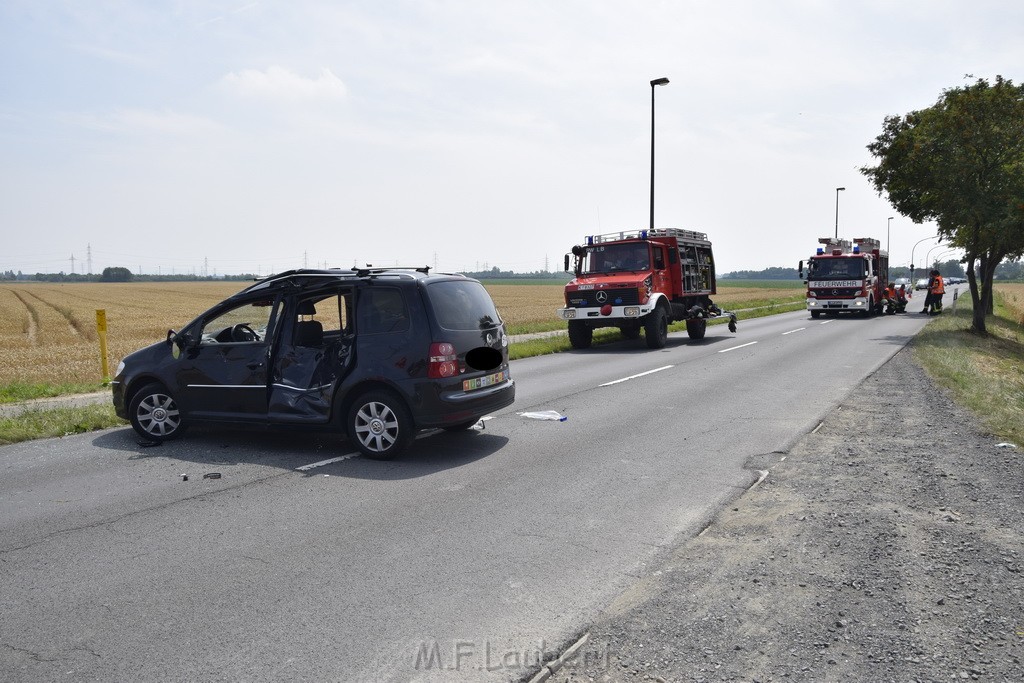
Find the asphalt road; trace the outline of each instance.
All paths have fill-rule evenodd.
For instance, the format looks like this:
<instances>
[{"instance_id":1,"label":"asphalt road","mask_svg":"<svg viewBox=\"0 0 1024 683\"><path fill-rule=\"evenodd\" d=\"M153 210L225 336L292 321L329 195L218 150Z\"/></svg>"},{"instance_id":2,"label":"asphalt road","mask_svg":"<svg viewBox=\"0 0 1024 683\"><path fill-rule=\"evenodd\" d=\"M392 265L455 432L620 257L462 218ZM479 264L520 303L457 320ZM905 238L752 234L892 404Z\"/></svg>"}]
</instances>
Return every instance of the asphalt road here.
<instances>
[{"instance_id":1,"label":"asphalt road","mask_svg":"<svg viewBox=\"0 0 1024 683\"><path fill-rule=\"evenodd\" d=\"M573 641L595 615L759 476L742 466L751 456L785 449L910 339L929 320L920 314L815 320L800 312L743 322L737 335L713 326L701 343L676 334L663 351L648 351L641 341L513 362L517 403L468 434L425 434L402 459L386 464L355 457L342 437L194 430L180 441L143 449L129 428L0 448L0 674L4 680L518 680ZM562 422L532 420L517 413L553 409L568 418Z\"/></svg>"}]
</instances>

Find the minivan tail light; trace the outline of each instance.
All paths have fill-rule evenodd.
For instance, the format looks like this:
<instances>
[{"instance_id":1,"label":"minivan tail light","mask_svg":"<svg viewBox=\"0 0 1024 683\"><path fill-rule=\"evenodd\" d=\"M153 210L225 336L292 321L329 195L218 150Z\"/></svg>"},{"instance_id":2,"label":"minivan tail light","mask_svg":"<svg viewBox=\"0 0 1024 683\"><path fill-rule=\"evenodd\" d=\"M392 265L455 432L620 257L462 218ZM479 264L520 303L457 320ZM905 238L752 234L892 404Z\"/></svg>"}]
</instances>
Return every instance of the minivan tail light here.
<instances>
[{"instance_id":1,"label":"minivan tail light","mask_svg":"<svg viewBox=\"0 0 1024 683\"><path fill-rule=\"evenodd\" d=\"M444 342L435 342L430 345L429 353L428 378L449 378L457 375L459 371L458 361L454 346L450 343Z\"/></svg>"}]
</instances>

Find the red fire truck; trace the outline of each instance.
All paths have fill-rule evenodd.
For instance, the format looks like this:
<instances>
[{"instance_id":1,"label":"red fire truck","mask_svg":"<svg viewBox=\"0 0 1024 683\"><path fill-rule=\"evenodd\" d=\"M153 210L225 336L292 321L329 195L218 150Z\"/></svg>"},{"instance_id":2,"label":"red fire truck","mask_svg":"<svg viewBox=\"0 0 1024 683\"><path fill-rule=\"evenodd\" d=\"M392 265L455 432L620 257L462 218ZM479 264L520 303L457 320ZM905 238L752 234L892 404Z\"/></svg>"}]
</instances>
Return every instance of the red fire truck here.
<instances>
[{"instance_id":1,"label":"red fire truck","mask_svg":"<svg viewBox=\"0 0 1024 683\"><path fill-rule=\"evenodd\" d=\"M594 329L616 326L626 338L637 339L643 329L648 348L661 348L666 346L669 322L685 320L690 339L703 339L708 319L728 316L730 332L736 331L736 315L717 307L710 298L716 291L715 269L711 243L705 234L687 230L659 228L586 236L584 244L573 246L571 255L565 255L565 270L569 272L571 260L575 277L565 287L565 307L556 310L559 317L568 322L569 339L574 349L584 349L591 345Z\"/></svg>"},{"instance_id":2,"label":"red fire truck","mask_svg":"<svg viewBox=\"0 0 1024 683\"><path fill-rule=\"evenodd\" d=\"M845 239L825 237L818 240L820 244L815 255L808 259L805 283L807 284L807 308L813 318L818 318L822 313L833 315L843 312L858 313L865 317L881 312L888 282L888 253L880 249L880 241L872 238L855 238L852 243ZM800 261L798 270L801 279L805 279L804 262Z\"/></svg>"}]
</instances>

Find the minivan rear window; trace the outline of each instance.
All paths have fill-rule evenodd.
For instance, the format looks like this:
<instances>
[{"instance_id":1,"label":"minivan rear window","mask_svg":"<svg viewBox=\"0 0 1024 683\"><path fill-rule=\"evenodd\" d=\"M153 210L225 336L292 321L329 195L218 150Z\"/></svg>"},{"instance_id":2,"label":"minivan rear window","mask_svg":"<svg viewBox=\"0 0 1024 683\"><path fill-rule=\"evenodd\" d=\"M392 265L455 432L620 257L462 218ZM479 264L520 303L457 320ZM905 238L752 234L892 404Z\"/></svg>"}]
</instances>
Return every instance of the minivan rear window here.
<instances>
[{"instance_id":1,"label":"minivan rear window","mask_svg":"<svg viewBox=\"0 0 1024 683\"><path fill-rule=\"evenodd\" d=\"M451 330L475 330L491 328L501 324L501 319L489 295L483 286L477 282L469 281L443 281L429 285L426 291L439 326Z\"/></svg>"}]
</instances>

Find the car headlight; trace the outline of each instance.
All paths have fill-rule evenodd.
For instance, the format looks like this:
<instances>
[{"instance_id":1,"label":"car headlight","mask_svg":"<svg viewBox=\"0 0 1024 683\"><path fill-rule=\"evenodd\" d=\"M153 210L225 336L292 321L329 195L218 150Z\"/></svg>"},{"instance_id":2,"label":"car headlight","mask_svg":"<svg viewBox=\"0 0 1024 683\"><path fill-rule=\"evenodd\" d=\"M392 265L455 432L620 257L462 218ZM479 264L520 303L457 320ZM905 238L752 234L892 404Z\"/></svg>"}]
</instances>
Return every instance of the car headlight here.
<instances>
[{"instance_id":1,"label":"car headlight","mask_svg":"<svg viewBox=\"0 0 1024 683\"><path fill-rule=\"evenodd\" d=\"M118 364L116 369L115 376L118 376L122 374L122 373L125 368L125 364L123 360L121 360Z\"/></svg>"}]
</instances>

